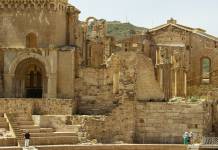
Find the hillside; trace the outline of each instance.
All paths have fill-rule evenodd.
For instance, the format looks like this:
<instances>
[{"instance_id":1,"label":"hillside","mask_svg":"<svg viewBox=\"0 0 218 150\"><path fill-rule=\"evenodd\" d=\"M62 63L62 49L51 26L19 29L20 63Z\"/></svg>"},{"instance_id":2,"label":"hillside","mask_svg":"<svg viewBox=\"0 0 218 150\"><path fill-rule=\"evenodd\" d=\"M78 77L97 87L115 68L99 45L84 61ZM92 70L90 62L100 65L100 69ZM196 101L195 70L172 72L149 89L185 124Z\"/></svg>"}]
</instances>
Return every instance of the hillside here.
<instances>
[{"instance_id":1,"label":"hillside","mask_svg":"<svg viewBox=\"0 0 218 150\"><path fill-rule=\"evenodd\" d=\"M114 21L110 22L107 22L107 28L108 32L107 30L108 35L113 36L118 40L122 39L126 37L128 37L135 34L139 34L147 30L146 28L134 26L133 24L129 23L122 23L118 21Z\"/></svg>"}]
</instances>

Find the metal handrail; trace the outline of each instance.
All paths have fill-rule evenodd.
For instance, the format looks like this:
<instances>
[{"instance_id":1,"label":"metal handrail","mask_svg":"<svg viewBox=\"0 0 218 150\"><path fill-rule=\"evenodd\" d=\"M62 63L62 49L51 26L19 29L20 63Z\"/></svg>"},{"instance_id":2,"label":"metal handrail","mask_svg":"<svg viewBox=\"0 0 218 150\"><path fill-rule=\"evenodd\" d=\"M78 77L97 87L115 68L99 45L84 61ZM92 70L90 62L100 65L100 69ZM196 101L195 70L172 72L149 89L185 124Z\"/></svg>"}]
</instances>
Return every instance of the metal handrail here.
<instances>
[{"instance_id":1,"label":"metal handrail","mask_svg":"<svg viewBox=\"0 0 218 150\"><path fill-rule=\"evenodd\" d=\"M218 137L203 137L202 142L203 145L218 145Z\"/></svg>"}]
</instances>

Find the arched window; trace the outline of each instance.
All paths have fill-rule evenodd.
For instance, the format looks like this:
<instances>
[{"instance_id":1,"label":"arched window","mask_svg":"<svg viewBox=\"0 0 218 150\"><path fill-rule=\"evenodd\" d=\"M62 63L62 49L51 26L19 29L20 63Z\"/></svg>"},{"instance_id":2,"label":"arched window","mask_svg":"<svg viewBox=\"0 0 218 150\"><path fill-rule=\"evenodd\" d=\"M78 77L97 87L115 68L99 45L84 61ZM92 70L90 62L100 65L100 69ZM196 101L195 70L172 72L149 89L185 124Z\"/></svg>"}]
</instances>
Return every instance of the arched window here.
<instances>
[{"instance_id":1,"label":"arched window","mask_svg":"<svg viewBox=\"0 0 218 150\"><path fill-rule=\"evenodd\" d=\"M203 57L201 60L201 83L204 84L209 84L211 81L211 62L210 58L206 57Z\"/></svg>"},{"instance_id":2,"label":"arched window","mask_svg":"<svg viewBox=\"0 0 218 150\"><path fill-rule=\"evenodd\" d=\"M37 48L37 37L35 33L29 33L28 35L27 33L26 40L26 47L29 48Z\"/></svg>"}]
</instances>

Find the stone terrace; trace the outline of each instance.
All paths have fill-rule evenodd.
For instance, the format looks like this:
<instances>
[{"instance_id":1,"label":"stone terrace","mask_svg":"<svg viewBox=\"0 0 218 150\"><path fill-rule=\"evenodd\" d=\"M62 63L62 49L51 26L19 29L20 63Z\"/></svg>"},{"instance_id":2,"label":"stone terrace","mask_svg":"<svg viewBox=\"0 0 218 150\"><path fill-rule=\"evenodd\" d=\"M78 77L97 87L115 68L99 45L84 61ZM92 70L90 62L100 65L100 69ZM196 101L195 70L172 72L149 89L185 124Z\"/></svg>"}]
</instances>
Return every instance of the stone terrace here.
<instances>
[{"instance_id":1,"label":"stone terrace","mask_svg":"<svg viewBox=\"0 0 218 150\"><path fill-rule=\"evenodd\" d=\"M123 145L119 145L119 144L117 145L73 145L51 146L37 146L36 148L39 150L58 150L62 149L67 150L102 150L187 150L187 147L184 145L127 145L129 144ZM0 146L0 150L21 150L21 148L17 147L9 147L1 148Z\"/></svg>"}]
</instances>

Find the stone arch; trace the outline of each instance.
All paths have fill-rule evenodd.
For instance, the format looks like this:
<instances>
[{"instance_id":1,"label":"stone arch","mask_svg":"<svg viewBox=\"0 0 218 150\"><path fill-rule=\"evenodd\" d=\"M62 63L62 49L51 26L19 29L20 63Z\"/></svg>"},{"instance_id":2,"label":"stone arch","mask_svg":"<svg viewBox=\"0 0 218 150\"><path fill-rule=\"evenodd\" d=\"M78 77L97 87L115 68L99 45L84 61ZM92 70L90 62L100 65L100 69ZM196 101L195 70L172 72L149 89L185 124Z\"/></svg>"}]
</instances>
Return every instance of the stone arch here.
<instances>
[{"instance_id":1,"label":"stone arch","mask_svg":"<svg viewBox=\"0 0 218 150\"><path fill-rule=\"evenodd\" d=\"M88 17L86 20L87 25L91 19L92 20L96 22L98 20L94 17Z\"/></svg>"},{"instance_id":2,"label":"stone arch","mask_svg":"<svg viewBox=\"0 0 218 150\"><path fill-rule=\"evenodd\" d=\"M15 97L36 98L41 98L46 96L43 95L46 95L47 91L47 78L45 66L43 63L38 60L34 58L29 58L22 60L17 66L15 72L12 83L13 83L13 88L15 95Z\"/></svg>"},{"instance_id":3,"label":"stone arch","mask_svg":"<svg viewBox=\"0 0 218 150\"><path fill-rule=\"evenodd\" d=\"M47 75L50 73L51 73L51 66L49 62L44 58L41 55L33 53L23 53L23 54L16 58L12 61L10 66L7 71L8 74L14 75L15 73L16 68L19 63L27 59L35 59L42 63L45 67L45 68Z\"/></svg>"},{"instance_id":4,"label":"stone arch","mask_svg":"<svg viewBox=\"0 0 218 150\"><path fill-rule=\"evenodd\" d=\"M8 97L8 98L12 97L16 97L15 85L16 75L15 77L16 71L16 70L19 64L27 60L34 60L36 61L44 67L44 76L46 80L45 84L46 84L43 89L44 95L43 93L43 97L50 98L56 98L57 91L56 86L56 73L53 73L52 70L50 62L45 58L42 56L38 54L32 53L23 53L23 54L18 56L12 61L10 66L9 67L5 69L4 76L5 89L4 93L4 97Z\"/></svg>"}]
</instances>

